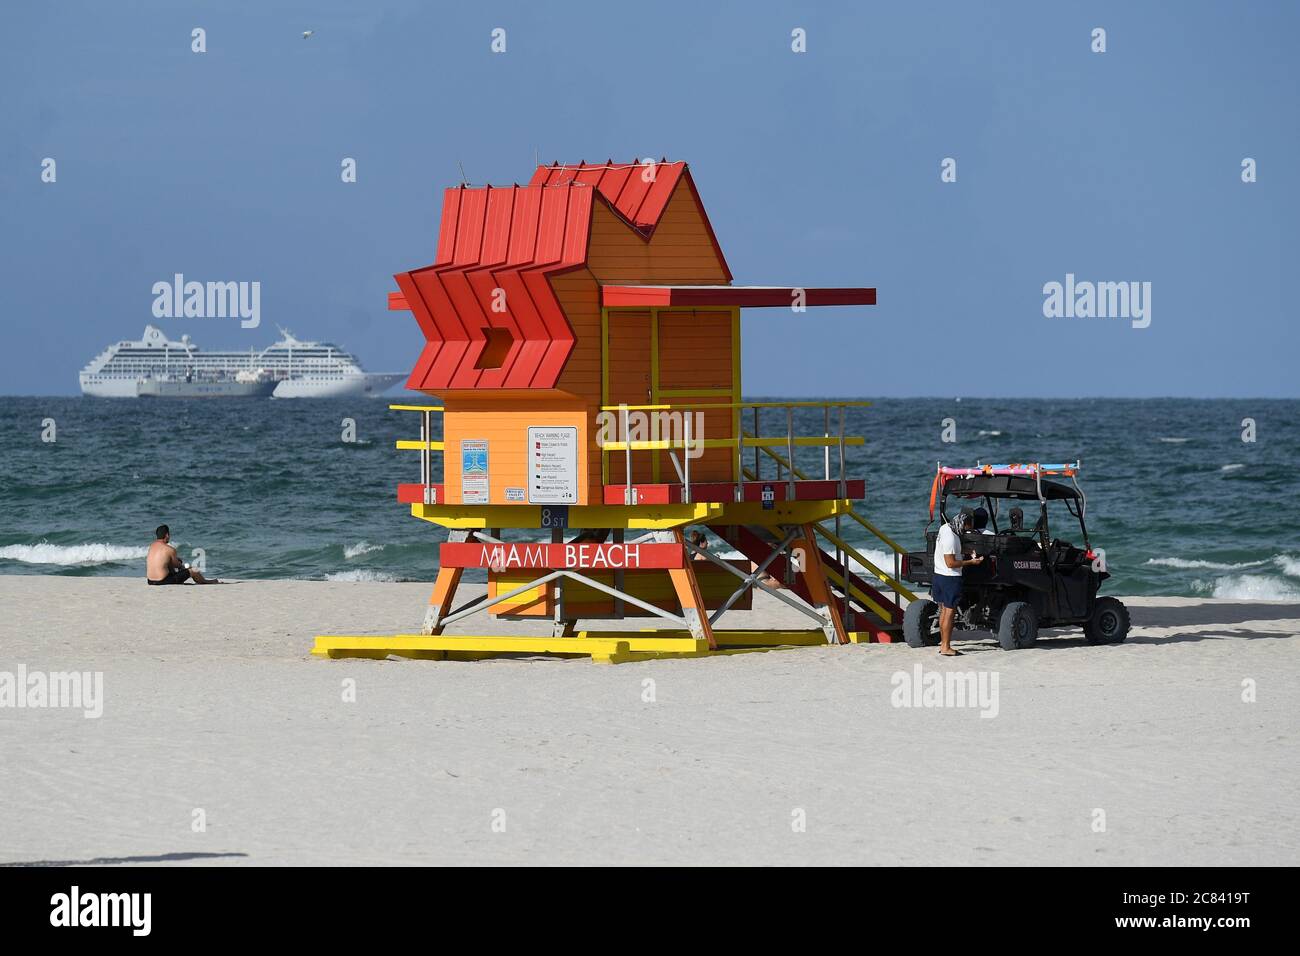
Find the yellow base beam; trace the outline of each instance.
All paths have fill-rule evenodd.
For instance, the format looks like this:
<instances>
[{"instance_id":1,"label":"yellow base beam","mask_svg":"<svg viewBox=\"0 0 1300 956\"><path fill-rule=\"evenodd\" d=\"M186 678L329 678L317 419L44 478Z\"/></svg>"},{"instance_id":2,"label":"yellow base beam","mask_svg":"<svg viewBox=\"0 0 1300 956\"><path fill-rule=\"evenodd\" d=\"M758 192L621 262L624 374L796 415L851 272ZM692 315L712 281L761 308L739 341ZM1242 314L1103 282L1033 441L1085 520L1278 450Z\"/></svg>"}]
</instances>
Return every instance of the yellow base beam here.
<instances>
[{"instance_id":1,"label":"yellow base beam","mask_svg":"<svg viewBox=\"0 0 1300 956\"><path fill-rule=\"evenodd\" d=\"M663 658L694 657L762 651L800 646L825 645L826 639L822 630L778 631L735 630L714 632L718 649L710 651L707 641L691 638L688 631L665 630L661 631L583 631L572 637L425 635L320 635L315 638L312 655L330 658L364 658L381 659L391 656L437 660L473 660L507 655L590 656L595 662L616 663Z\"/></svg>"},{"instance_id":2,"label":"yellow base beam","mask_svg":"<svg viewBox=\"0 0 1300 956\"><path fill-rule=\"evenodd\" d=\"M741 648L746 647L812 646L827 644L825 633L819 629L778 631L780 630L714 629L715 641L719 647ZM633 650L663 649L675 652L684 641L693 641L688 630L646 628L638 631L581 631L578 636L585 639L631 641Z\"/></svg>"},{"instance_id":3,"label":"yellow base beam","mask_svg":"<svg viewBox=\"0 0 1300 956\"><path fill-rule=\"evenodd\" d=\"M872 632L860 631L848 631L847 633L850 643L860 643L865 644L874 643Z\"/></svg>"},{"instance_id":4,"label":"yellow base beam","mask_svg":"<svg viewBox=\"0 0 1300 956\"><path fill-rule=\"evenodd\" d=\"M720 518L726 506L721 503L684 504L643 506L569 505L568 527L577 529L594 528L621 528L639 530L664 530L691 524L705 523ZM412 516L452 529L473 530L493 528L540 528L542 506L526 505L459 505L455 504L427 505L415 503L410 506Z\"/></svg>"},{"instance_id":5,"label":"yellow base beam","mask_svg":"<svg viewBox=\"0 0 1300 956\"><path fill-rule=\"evenodd\" d=\"M838 437L759 437L747 436L742 439L743 448L786 448L791 445L798 447L837 447L840 441ZM684 439L656 439L658 440L608 441L602 444L603 450L609 452L626 452L630 445L631 451L684 449L688 447ZM692 449L736 448L736 440L731 438L707 439L693 438L688 445ZM866 443L862 436L846 436L843 441L845 446L862 446ZM420 445L419 441L399 442L398 447L411 446L418 449ZM706 405L701 408L726 408L726 405Z\"/></svg>"},{"instance_id":6,"label":"yellow base beam","mask_svg":"<svg viewBox=\"0 0 1300 956\"><path fill-rule=\"evenodd\" d=\"M727 502L629 506L617 505L601 505L569 506L567 527L579 529L594 528L622 528L632 530L665 530L693 524L738 524L764 526L813 523L851 512L852 501L842 500L788 501L775 502L773 508L765 510L760 502ZM541 527L541 506L523 505L468 505L448 504L428 505L416 503L410 505L412 516L450 529L477 530L493 528L529 529Z\"/></svg>"}]
</instances>

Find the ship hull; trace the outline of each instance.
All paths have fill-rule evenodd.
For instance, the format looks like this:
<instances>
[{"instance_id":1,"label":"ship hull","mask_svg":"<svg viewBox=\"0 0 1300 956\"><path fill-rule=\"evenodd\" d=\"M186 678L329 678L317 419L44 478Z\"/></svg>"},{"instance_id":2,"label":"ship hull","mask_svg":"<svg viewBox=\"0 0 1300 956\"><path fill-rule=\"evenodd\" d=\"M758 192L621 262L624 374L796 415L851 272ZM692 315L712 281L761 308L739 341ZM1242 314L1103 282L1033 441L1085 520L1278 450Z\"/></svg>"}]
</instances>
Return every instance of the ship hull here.
<instances>
[{"instance_id":1,"label":"ship hull","mask_svg":"<svg viewBox=\"0 0 1300 956\"><path fill-rule=\"evenodd\" d=\"M254 382L223 381L219 382L191 382L147 379L137 383L137 395L143 398L268 398L279 383L273 380Z\"/></svg>"},{"instance_id":2,"label":"ship hull","mask_svg":"<svg viewBox=\"0 0 1300 956\"><path fill-rule=\"evenodd\" d=\"M136 380L128 378L106 378L93 382L87 382L83 376L80 384L83 395L100 398L134 398L138 397Z\"/></svg>"},{"instance_id":3,"label":"ship hull","mask_svg":"<svg viewBox=\"0 0 1300 956\"><path fill-rule=\"evenodd\" d=\"M379 397L405 376L400 374L382 373L367 373L359 375L350 375L335 379L318 380L309 377L289 379L279 382L274 392L274 398L338 398Z\"/></svg>"}]
</instances>

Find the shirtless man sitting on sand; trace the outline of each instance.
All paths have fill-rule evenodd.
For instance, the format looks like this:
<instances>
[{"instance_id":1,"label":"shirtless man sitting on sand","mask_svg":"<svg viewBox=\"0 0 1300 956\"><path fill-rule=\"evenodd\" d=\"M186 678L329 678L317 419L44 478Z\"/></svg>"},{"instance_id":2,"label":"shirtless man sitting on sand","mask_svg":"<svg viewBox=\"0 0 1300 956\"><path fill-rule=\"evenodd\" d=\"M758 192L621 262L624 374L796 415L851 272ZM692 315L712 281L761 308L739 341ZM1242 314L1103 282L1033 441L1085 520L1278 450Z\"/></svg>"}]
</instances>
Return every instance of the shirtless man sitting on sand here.
<instances>
[{"instance_id":1,"label":"shirtless man sitting on sand","mask_svg":"<svg viewBox=\"0 0 1300 956\"><path fill-rule=\"evenodd\" d=\"M170 529L165 523L156 529L156 539L148 549L146 569L148 585L160 585L183 584L188 580L193 580L197 585L222 583L215 579L208 580L200 573L187 567L179 558L174 547L170 545Z\"/></svg>"}]
</instances>

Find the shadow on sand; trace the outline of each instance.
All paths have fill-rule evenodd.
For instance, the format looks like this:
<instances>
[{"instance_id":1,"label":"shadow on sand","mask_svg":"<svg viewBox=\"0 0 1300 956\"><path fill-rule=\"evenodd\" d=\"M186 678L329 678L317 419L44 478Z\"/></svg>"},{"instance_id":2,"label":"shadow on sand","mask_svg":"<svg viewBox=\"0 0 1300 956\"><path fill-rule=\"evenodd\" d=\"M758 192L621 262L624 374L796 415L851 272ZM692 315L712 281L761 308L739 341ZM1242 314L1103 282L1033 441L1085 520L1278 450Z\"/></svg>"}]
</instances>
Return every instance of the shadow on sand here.
<instances>
[{"instance_id":1,"label":"shadow on sand","mask_svg":"<svg viewBox=\"0 0 1300 956\"><path fill-rule=\"evenodd\" d=\"M1300 620L1300 604L1251 604L1215 603L1210 604L1179 606L1142 606L1129 608L1133 626L1170 627L1197 625L1238 624L1247 622L1295 619Z\"/></svg>"},{"instance_id":2,"label":"shadow on sand","mask_svg":"<svg viewBox=\"0 0 1300 956\"><path fill-rule=\"evenodd\" d=\"M248 854L240 852L225 853L203 852L179 852L148 856L103 857L79 860L52 860L9 862L0 862L0 867L54 867L77 866L106 866L128 864L152 864L228 858L246 858Z\"/></svg>"},{"instance_id":3,"label":"shadow on sand","mask_svg":"<svg viewBox=\"0 0 1300 956\"><path fill-rule=\"evenodd\" d=\"M1134 635L1128 638L1125 645L1158 645L1207 641L1246 639L1252 640L1267 639L1281 640L1300 639L1300 633L1264 632L1242 628L1223 628L1215 625L1229 622L1209 621L1199 617L1180 624L1210 627L1214 630L1157 636ZM1091 645L1075 630L1044 630L1032 650L1061 650L1086 648L1104 652L1108 647ZM990 632L966 631L954 635L954 646L964 653L991 651L998 652L1002 650L996 638ZM1139 626L1152 627L1177 627L1180 623L1162 619L1161 622L1145 621ZM1293 605L1293 612L1273 618L1247 616L1244 620L1289 619L1297 612Z\"/></svg>"}]
</instances>

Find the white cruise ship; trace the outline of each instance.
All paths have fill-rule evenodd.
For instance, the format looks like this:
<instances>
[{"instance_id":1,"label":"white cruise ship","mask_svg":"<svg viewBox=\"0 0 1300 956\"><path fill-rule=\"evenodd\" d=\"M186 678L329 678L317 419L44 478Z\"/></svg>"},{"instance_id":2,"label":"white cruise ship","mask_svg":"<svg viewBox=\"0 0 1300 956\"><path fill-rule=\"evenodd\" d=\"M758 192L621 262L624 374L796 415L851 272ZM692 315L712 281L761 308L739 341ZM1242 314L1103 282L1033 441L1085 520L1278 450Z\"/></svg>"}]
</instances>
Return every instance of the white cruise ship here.
<instances>
[{"instance_id":1,"label":"white cruise ship","mask_svg":"<svg viewBox=\"0 0 1300 956\"><path fill-rule=\"evenodd\" d=\"M354 356L333 344L301 341L282 328L280 341L260 351L205 351L192 344L187 334L178 341L170 340L161 329L149 324L140 340L115 342L88 363L79 376L82 393L99 397L138 397L142 380L178 379L198 377L233 381L238 373L264 374L278 380L272 396L279 398L377 397L406 376L401 373L366 373Z\"/></svg>"}]
</instances>

